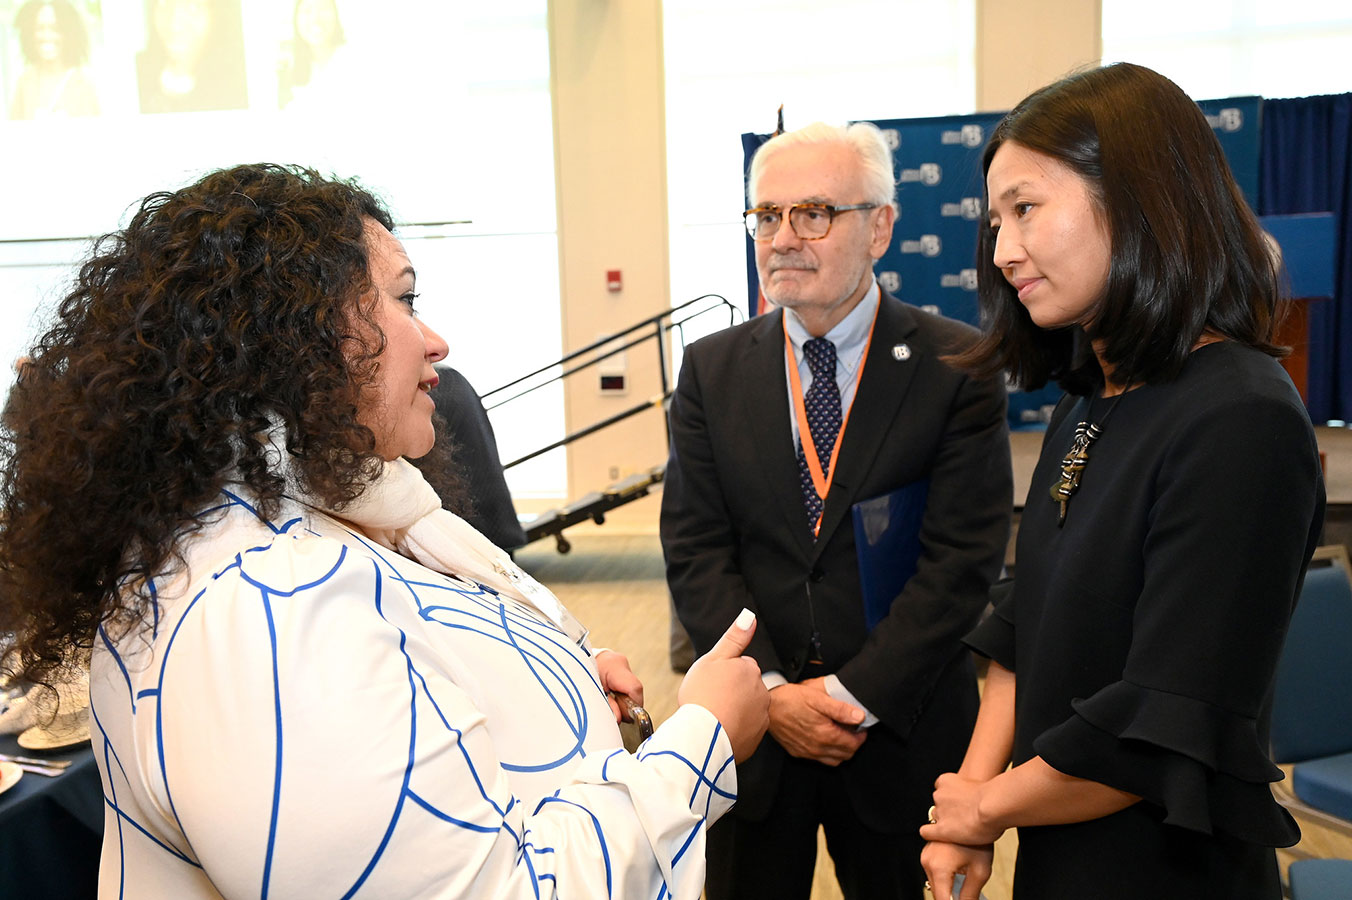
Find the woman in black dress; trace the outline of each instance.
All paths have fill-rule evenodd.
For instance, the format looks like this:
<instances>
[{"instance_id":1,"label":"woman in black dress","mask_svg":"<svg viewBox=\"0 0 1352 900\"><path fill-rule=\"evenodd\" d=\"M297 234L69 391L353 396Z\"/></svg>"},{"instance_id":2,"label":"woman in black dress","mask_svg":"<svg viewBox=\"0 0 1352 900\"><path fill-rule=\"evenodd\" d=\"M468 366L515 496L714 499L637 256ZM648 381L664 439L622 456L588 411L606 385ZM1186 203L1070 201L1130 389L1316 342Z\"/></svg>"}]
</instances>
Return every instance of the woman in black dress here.
<instances>
[{"instance_id":1,"label":"woman in black dress","mask_svg":"<svg viewBox=\"0 0 1352 900\"><path fill-rule=\"evenodd\" d=\"M955 874L967 874L960 900L975 900L990 874L993 842L1010 826L1020 829L1015 898L1149 898L1166 896L1277 900L1281 891L1273 847L1295 844L1300 832L1268 786L1282 775L1267 757L1270 689L1289 617L1323 521L1324 491L1312 426L1299 396L1278 363L1279 265L1231 175L1220 147L1200 109L1170 80L1139 66L1119 64L1074 75L1030 95L997 126L983 155L991 227L983 230L978 266L987 335L956 363L985 374L1004 371L1024 389L1056 379L1068 390L1050 423L1020 524L1015 582L967 643L991 660L978 722L962 768L938 779L922 859L938 897L948 900Z\"/></svg>"}]
</instances>

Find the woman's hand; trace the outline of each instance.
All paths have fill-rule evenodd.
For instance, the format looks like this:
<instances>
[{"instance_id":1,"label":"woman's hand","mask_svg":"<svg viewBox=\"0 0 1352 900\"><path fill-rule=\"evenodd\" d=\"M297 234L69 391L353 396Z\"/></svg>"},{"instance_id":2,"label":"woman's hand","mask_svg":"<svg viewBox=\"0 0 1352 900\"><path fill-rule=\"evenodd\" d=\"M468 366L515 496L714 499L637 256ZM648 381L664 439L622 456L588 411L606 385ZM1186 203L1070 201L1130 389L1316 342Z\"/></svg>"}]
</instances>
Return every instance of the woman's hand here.
<instances>
[{"instance_id":1,"label":"woman's hand","mask_svg":"<svg viewBox=\"0 0 1352 900\"><path fill-rule=\"evenodd\" d=\"M921 859L935 900L949 900L953 895L954 876L960 874L965 876L959 900L979 900L981 890L991 876L994 850L993 844L970 846L941 842L930 842L922 849Z\"/></svg>"},{"instance_id":2,"label":"woman's hand","mask_svg":"<svg viewBox=\"0 0 1352 900\"><path fill-rule=\"evenodd\" d=\"M601 650L594 656L601 685L618 723L623 721L623 714L619 703L611 694L623 694L629 696L637 706L642 706L644 697L642 683L631 669L626 656L611 650Z\"/></svg>"},{"instance_id":3,"label":"woman's hand","mask_svg":"<svg viewBox=\"0 0 1352 900\"><path fill-rule=\"evenodd\" d=\"M769 722L769 693L762 682L759 665L752 659L741 655L749 644L755 631L755 617L745 608L712 650L694 662L678 689L678 704L694 703L708 709L721 723L729 738L737 762L742 762L753 753L766 732Z\"/></svg>"},{"instance_id":4,"label":"woman's hand","mask_svg":"<svg viewBox=\"0 0 1352 900\"><path fill-rule=\"evenodd\" d=\"M925 840L977 846L993 843L1003 832L1003 828L985 821L980 814L980 804L983 787L990 782L982 782L954 773L946 773L937 778L929 824L921 827L920 834Z\"/></svg>"}]
</instances>

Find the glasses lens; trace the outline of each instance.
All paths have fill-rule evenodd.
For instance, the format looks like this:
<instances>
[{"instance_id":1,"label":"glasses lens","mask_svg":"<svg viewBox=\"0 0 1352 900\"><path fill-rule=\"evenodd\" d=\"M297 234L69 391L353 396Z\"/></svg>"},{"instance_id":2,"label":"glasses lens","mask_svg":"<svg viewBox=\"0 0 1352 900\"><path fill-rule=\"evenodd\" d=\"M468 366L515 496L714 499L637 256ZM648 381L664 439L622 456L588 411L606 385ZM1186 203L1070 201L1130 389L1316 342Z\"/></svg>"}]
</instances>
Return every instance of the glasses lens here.
<instances>
[{"instance_id":1,"label":"glasses lens","mask_svg":"<svg viewBox=\"0 0 1352 900\"><path fill-rule=\"evenodd\" d=\"M756 240L767 240L773 237L778 229L781 218L779 212L768 210L753 210L745 214L745 222L747 230L751 237Z\"/></svg>"},{"instance_id":2,"label":"glasses lens","mask_svg":"<svg viewBox=\"0 0 1352 900\"><path fill-rule=\"evenodd\" d=\"M819 238L825 236L831 227L831 217L829 209L822 205L802 205L794 208L791 213L791 223L796 234L805 239Z\"/></svg>"}]
</instances>

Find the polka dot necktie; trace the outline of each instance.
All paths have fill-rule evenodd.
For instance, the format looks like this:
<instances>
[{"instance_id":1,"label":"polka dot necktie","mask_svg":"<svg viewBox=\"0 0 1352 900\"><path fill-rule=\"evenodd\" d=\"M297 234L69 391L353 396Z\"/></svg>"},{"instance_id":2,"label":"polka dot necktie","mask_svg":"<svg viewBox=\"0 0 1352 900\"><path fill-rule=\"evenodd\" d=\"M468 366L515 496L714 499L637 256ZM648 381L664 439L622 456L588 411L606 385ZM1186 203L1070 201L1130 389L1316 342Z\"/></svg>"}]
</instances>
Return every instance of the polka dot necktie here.
<instances>
[{"instance_id":1,"label":"polka dot necktie","mask_svg":"<svg viewBox=\"0 0 1352 900\"><path fill-rule=\"evenodd\" d=\"M829 479L830 473L827 469L842 423L842 409L839 389L836 378L836 350L834 344L825 338L814 338L804 343L803 348L812 376L812 381L804 399L805 412L812 441L824 474ZM802 488L808 519L809 530L815 533L823 505L814 485L807 461L801 435L797 454Z\"/></svg>"}]
</instances>

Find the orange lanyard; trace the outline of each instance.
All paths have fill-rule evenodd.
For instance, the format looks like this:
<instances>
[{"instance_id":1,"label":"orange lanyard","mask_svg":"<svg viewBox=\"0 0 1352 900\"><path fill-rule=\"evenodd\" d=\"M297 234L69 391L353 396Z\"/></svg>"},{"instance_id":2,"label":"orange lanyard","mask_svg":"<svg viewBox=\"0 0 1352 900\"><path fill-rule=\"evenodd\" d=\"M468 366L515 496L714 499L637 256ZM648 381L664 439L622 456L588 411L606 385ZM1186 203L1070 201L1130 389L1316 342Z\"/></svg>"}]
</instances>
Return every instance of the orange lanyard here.
<instances>
[{"instance_id":1,"label":"orange lanyard","mask_svg":"<svg viewBox=\"0 0 1352 900\"><path fill-rule=\"evenodd\" d=\"M828 465L824 470L808 425L804 397L792 344L787 327L788 310L784 311L782 322L784 330L787 365L789 372L792 399L798 427L799 437L814 487L823 504L829 491L829 477L835 470L835 465L843 440L853 402L857 395L858 388L873 336L878 310L881 306L881 299L874 314L862 356L853 377L856 384L856 391L849 408L844 409L840 431L833 447ZM814 536L820 529L820 520L819 516L814 529Z\"/></svg>"}]
</instances>

